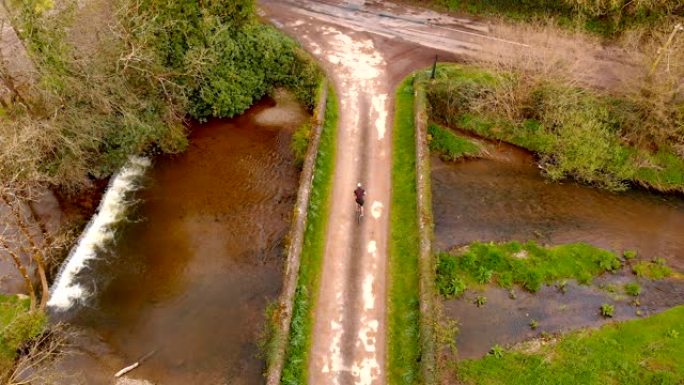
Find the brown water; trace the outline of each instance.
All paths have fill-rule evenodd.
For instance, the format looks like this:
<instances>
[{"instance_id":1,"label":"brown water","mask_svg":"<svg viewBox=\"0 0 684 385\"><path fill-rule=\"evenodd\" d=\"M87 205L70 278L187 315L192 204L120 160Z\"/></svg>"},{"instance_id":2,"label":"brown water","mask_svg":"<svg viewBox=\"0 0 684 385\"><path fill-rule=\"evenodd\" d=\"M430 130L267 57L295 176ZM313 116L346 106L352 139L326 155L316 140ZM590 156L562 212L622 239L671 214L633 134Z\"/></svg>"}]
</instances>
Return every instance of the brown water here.
<instances>
[{"instance_id":1,"label":"brown water","mask_svg":"<svg viewBox=\"0 0 684 385\"><path fill-rule=\"evenodd\" d=\"M531 156L513 147L504 146L503 150L509 155L506 161L484 159L453 163L444 162L434 156L432 160L432 183L435 220L435 249L444 250L456 245L478 241L535 240L542 243L555 244L582 241L613 250L633 249L648 257L665 257L670 265L681 271L684 270L684 199L672 196L668 197L639 191L612 193L574 183L551 183L540 174Z\"/></svg>"},{"instance_id":2,"label":"brown water","mask_svg":"<svg viewBox=\"0 0 684 385\"><path fill-rule=\"evenodd\" d=\"M636 249L643 258L664 257L675 270L684 271L684 199L635 191L623 193L611 193L573 183L550 183L540 174L531 155L512 146L502 145L492 153L493 159L471 160L456 163L444 162L434 156L432 160L432 182L435 219L435 250L443 250L474 241L535 240L546 245L582 241L619 252L625 249ZM636 318L638 310L645 315L684 303L684 282L677 280L654 282L642 280L641 307L635 307L627 296L612 294L598 288L599 284L612 284L621 290L623 284L636 279L627 269L619 274L600 277L592 287L569 284L567 294L562 294L553 287L545 287L536 294L527 293L519 289L515 300L510 299L507 291L491 287L481 292L469 291L464 298L445 302L445 314L460 324L457 340L459 358L471 358L483 355L495 344L510 345L538 335L542 332L563 332L582 327L597 326L606 322L598 310L601 304L610 303L616 307L616 319ZM479 309L472 303L477 295L487 296L488 303ZM533 318L539 322L539 328L533 332L528 324Z\"/></svg>"},{"instance_id":3,"label":"brown water","mask_svg":"<svg viewBox=\"0 0 684 385\"><path fill-rule=\"evenodd\" d=\"M78 353L59 363L62 372L79 373L86 384L113 384L113 373L150 353L155 353L129 376L161 384L262 384L263 362L258 358L256 342L262 327L265 305L280 292L284 237L287 233L297 187L298 175L289 147L291 131L308 117L295 103L284 101L277 106L271 101L263 101L238 118L210 122L193 128L188 150L184 154L156 159L145 188L136 195L141 202L132 222L122 230L116 245L93 269L89 277L96 294L87 305L80 308L68 319L82 330L75 347Z\"/></svg>"}]
</instances>

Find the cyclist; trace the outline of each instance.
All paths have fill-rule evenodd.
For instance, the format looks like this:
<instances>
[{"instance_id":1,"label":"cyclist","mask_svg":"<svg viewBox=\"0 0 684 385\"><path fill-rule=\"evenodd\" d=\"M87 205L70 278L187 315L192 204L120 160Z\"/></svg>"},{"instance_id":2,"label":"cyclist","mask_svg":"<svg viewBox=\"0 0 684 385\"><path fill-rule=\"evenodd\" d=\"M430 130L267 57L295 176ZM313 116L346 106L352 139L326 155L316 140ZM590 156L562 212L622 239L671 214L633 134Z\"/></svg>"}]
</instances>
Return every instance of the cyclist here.
<instances>
[{"instance_id":1,"label":"cyclist","mask_svg":"<svg viewBox=\"0 0 684 385\"><path fill-rule=\"evenodd\" d=\"M365 195L365 191L362 187L362 184L359 182L356 189L354 190L355 200L358 206L358 210L360 211L360 217L363 217L364 213L363 208Z\"/></svg>"}]
</instances>

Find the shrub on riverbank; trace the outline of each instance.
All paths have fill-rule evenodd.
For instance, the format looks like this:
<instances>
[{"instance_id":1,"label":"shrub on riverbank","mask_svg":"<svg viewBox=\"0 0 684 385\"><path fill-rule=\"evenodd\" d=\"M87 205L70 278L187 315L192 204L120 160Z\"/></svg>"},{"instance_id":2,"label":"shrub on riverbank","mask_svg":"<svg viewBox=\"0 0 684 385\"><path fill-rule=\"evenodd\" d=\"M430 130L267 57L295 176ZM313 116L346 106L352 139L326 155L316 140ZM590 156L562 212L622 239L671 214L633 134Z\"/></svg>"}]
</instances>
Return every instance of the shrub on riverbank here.
<instances>
[{"instance_id":1,"label":"shrub on riverbank","mask_svg":"<svg viewBox=\"0 0 684 385\"><path fill-rule=\"evenodd\" d=\"M580 283L587 284L596 276L608 271L612 271L621 267L620 259L614 253L583 243L577 243L551 247L543 247L531 241L523 244L514 241L500 244L474 242L466 248L449 253L438 254L437 279L437 286L441 294L448 298L460 296L469 285L480 285L495 282L503 288L510 288L514 285L520 285L532 292L538 291L544 283L548 284L561 279L575 279Z\"/></svg>"},{"instance_id":2,"label":"shrub on riverbank","mask_svg":"<svg viewBox=\"0 0 684 385\"><path fill-rule=\"evenodd\" d=\"M510 142L538 153L546 175L555 180L571 176L580 181L616 190L625 189L629 181L664 191L676 190L684 192L684 155L680 153L684 145L684 105L673 100L667 103L649 103L648 98L627 96L618 98L583 89L555 83L547 79L536 79L522 75L502 72L498 73L467 66L445 65L439 67L437 78L427 90L433 119L446 124L468 130L485 137Z\"/></svg>"},{"instance_id":3,"label":"shrub on riverbank","mask_svg":"<svg viewBox=\"0 0 684 385\"><path fill-rule=\"evenodd\" d=\"M480 148L471 141L454 133L450 130L434 123L430 123L428 128L429 138L429 146L431 151L439 155L444 160L453 161L463 157L476 156L480 153Z\"/></svg>"},{"instance_id":4,"label":"shrub on riverbank","mask_svg":"<svg viewBox=\"0 0 684 385\"><path fill-rule=\"evenodd\" d=\"M28 341L42 333L45 329L47 319L45 314L41 311L29 311L30 301L26 298L20 298L14 295L0 295L0 380L6 381L15 362L20 348Z\"/></svg>"},{"instance_id":5,"label":"shrub on riverbank","mask_svg":"<svg viewBox=\"0 0 684 385\"><path fill-rule=\"evenodd\" d=\"M18 100L8 106L3 106L0 129L0 179L7 183L56 186L76 190L92 177L106 177L121 166L131 154L183 151L187 143L184 121L188 116L200 120L216 117L230 117L242 112L278 85L290 88L300 100L310 108L315 104L316 89L321 73L317 66L294 42L273 28L257 22L253 0L201 2L196 1L174 2L155 0L90 1L81 9L74 4L51 11L52 2L33 0L17 3L12 8L13 22L29 52L41 80L34 85L30 99ZM85 19L91 12L100 16Z\"/></svg>"},{"instance_id":6,"label":"shrub on riverbank","mask_svg":"<svg viewBox=\"0 0 684 385\"><path fill-rule=\"evenodd\" d=\"M606 325L598 330L584 330L560 337L553 343L543 344L531 352L523 349L508 351L498 357L488 356L478 360L469 360L454 364L459 380L465 384L515 385L520 384L529 385L553 383L558 385L573 384L600 385L610 383L629 384L681 384L684 380L684 367L681 359L684 355L684 344L679 336L683 333L684 306L680 306L649 318Z\"/></svg>"},{"instance_id":7,"label":"shrub on riverbank","mask_svg":"<svg viewBox=\"0 0 684 385\"><path fill-rule=\"evenodd\" d=\"M533 0L529 1L501 0L413 0L414 3L430 5L453 11L465 12L478 15L500 15L514 20L527 21L545 21L549 18L553 18L561 25L581 28L591 32L606 36L611 36L628 29L640 26L652 26L671 18L684 17L684 4L677 0L640 1L618 0L600 0L596 1L582 0Z\"/></svg>"}]
</instances>

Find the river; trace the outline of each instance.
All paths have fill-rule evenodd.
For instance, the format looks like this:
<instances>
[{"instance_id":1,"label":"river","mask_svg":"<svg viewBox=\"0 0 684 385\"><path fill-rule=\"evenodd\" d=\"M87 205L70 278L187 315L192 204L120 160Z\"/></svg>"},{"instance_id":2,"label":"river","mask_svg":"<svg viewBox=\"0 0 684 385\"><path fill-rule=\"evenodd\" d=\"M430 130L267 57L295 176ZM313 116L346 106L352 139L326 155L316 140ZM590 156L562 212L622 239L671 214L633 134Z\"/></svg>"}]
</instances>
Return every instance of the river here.
<instances>
[{"instance_id":1,"label":"river","mask_svg":"<svg viewBox=\"0 0 684 385\"><path fill-rule=\"evenodd\" d=\"M257 342L263 326L265 306L278 296L281 288L285 238L288 232L298 185L298 173L289 145L293 130L308 119L308 115L289 97L279 94L278 105L269 99L260 102L238 118L193 125L188 149L183 154L157 157L142 183L146 186L133 196L139 203L118 232L114 246L100 251L98 258L78 279L93 294L83 303L54 318L66 320L77 328L72 354L58 362L60 372L72 375L88 384L113 384L113 373L145 356L151 354L130 376L159 384L261 384L264 365L258 354Z\"/></svg>"}]
</instances>

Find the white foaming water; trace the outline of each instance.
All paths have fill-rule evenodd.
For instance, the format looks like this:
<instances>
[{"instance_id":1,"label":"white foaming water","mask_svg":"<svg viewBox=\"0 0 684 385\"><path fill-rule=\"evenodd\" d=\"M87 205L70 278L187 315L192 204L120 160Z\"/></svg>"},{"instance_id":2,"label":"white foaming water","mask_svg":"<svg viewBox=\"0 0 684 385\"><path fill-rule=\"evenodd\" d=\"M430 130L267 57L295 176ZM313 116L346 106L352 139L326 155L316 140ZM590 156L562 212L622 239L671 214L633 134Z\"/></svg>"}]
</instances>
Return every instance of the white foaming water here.
<instances>
[{"instance_id":1,"label":"white foaming water","mask_svg":"<svg viewBox=\"0 0 684 385\"><path fill-rule=\"evenodd\" d=\"M81 285L75 282L76 275L87 266L87 262L97 257L97 249L102 247L114 237L113 225L120 220L127 206L126 194L136 189L136 182L144 173L151 163L149 159L144 157L132 156L124 166L112 179L101 201L97 212L91 220L64 264L51 291L51 295L47 305L62 310L70 308L76 301L84 298L88 293Z\"/></svg>"}]
</instances>

